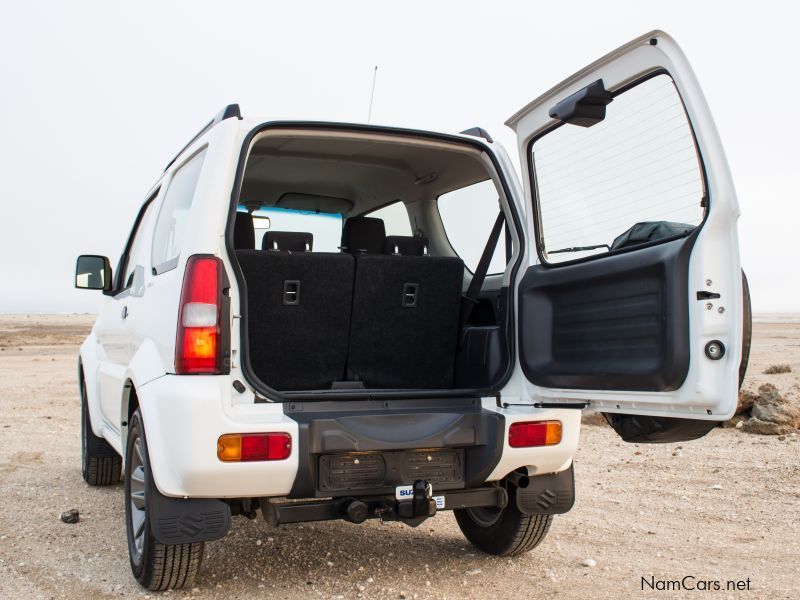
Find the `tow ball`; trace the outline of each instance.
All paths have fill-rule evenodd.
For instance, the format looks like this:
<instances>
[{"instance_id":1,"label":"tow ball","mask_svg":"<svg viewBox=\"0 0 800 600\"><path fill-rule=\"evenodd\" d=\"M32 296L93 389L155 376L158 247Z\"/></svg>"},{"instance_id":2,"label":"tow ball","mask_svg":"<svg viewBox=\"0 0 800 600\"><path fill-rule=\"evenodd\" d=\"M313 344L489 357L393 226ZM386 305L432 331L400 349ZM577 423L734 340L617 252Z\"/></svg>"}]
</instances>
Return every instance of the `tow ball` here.
<instances>
[{"instance_id":1,"label":"tow ball","mask_svg":"<svg viewBox=\"0 0 800 600\"><path fill-rule=\"evenodd\" d=\"M426 519L436 514L436 503L432 496L432 485L423 480L418 480L413 483L412 489L413 493L411 498L407 500L397 500L396 507L396 511L397 517L412 526L416 526Z\"/></svg>"}]
</instances>

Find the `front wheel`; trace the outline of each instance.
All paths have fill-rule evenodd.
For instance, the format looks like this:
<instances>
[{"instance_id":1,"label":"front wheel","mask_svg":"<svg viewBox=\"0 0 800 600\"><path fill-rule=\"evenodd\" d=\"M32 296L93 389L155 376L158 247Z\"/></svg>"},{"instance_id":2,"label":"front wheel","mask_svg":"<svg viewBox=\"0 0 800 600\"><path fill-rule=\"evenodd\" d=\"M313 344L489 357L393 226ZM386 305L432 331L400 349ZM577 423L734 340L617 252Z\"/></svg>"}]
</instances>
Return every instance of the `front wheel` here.
<instances>
[{"instance_id":1,"label":"front wheel","mask_svg":"<svg viewBox=\"0 0 800 600\"><path fill-rule=\"evenodd\" d=\"M492 508L472 508L453 510L458 524L467 540L479 549L489 554L500 556L514 556L531 550L540 544L548 533L553 517L552 515L526 515L517 508L515 486L508 486L508 504L504 509Z\"/></svg>"},{"instance_id":2,"label":"front wheel","mask_svg":"<svg viewBox=\"0 0 800 600\"><path fill-rule=\"evenodd\" d=\"M150 531L148 510L150 506L149 498L155 488L150 466L144 430L140 413L137 409L130 421L125 464L125 505L127 538L131 568L134 576L141 585L153 591L176 589L192 585L200 566L204 549L204 542L170 545L159 543Z\"/></svg>"}]
</instances>

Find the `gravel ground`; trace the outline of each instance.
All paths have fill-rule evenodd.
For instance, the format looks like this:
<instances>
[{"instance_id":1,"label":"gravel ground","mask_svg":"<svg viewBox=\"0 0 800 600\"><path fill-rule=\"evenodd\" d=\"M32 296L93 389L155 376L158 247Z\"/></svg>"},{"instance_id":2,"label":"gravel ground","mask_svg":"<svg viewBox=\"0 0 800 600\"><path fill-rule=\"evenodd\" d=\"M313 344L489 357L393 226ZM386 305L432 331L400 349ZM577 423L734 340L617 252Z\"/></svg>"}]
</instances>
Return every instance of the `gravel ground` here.
<instances>
[{"instance_id":1,"label":"gravel ground","mask_svg":"<svg viewBox=\"0 0 800 600\"><path fill-rule=\"evenodd\" d=\"M642 591L642 579L673 580L687 576L720 582L723 589L712 597L800 598L800 436L764 437L719 428L697 442L656 446L622 444L608 427L584 426L576 463L577 499L573 512L556 518L546 542L526 556L501 560L478 553L464 541L451 514L442 513L415 529L399 524L334 522L269 528L261 518L251 521L237 516L227 538L208 545L195 589L165 593L169 597L247 598L254 597L308 598L513 598L696 597L697 592ZM77 345L93 320L87 317L19 317L0 317L0 598L155 596L139 588L130 575L125 541L122 485L104 489L85 486L80 473L79 402L75 386ZM757 323L755 329L752 384L765 381L796 390L800 368L800 326L795 323ZM766 364L790 363L794 373L771 377L760 374ZM80 509L81 522L70 525L59 521L61 511ZM750 591L725 591L726 582L749 580Z\"/></svg>"}]
</instances>

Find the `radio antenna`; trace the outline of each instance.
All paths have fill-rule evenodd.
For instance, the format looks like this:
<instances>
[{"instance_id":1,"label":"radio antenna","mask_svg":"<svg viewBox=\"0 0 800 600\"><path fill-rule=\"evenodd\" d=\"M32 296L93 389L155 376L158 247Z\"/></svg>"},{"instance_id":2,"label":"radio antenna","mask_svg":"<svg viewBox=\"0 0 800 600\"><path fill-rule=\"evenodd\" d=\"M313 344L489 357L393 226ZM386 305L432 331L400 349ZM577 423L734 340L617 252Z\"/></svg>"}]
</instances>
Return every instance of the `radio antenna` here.
<instances>
[{"instance_id":1,"label":"radio antenna","mask_svg":"<svg viewBox=\"0 0 800 600\"><path fill-rule=\"evenodd\" d=\"M377 64L374 68L372 87L369 106L368 119L368 123L372 122L371 121L371 115L373 103L375 86L376 79L378 67Z\"/></svg>"}]
</instances>

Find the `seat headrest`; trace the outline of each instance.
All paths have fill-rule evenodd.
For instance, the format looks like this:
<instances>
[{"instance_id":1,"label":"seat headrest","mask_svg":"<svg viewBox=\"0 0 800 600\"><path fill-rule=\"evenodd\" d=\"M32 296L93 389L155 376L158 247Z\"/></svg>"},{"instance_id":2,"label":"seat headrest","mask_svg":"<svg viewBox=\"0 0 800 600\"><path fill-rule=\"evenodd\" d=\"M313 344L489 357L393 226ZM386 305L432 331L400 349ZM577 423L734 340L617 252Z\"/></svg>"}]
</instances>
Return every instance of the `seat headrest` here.
<instances>
[{"instance_id":1,"label":"seat headrest","mask_svg":"<svg viewBox=\"0 0 800 600\"><path fill-rule=\"evenodd\" d=\"M309 232L269 231L264 234L262 242L262 250L301 252L311 252L313 247L313 234Z\"/></svg>"},{"instance_id":2,"label":"seat headrest","mask_svg":"<svg viewBox=\"0 0 800 600\"><path fill-rule=\"evenodd\" d=\"M255 249L255 233L252 215L244 212L236 212L234 227L234 249Z\"/></svg>"},{"instance_id":3,"label":"seat headrest","mask_svg":"<svg viewBox=\"0 0 800 600\"><path fill-rule=\"evenodd\" d=\"M368 217L351 217L345 221L342 236L341 249L351 254L360 254L364 253L379 254L383 253L386 237L383 219Z\"/></svg>"},{"instance_id":4,"label":"seat headrest","mask_svg":"<svg viewBox=\"0 0 800 600\"><path fill-rule=\"evenodd\" d=\"M411 256L422 256L428 254L428 238L417 236L387 236L384 248L384 254Z\"/></svg>"}]
</instances>

